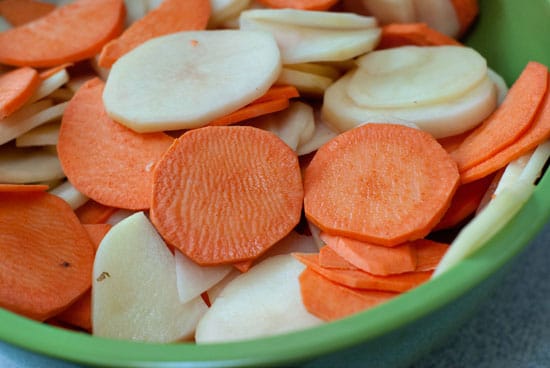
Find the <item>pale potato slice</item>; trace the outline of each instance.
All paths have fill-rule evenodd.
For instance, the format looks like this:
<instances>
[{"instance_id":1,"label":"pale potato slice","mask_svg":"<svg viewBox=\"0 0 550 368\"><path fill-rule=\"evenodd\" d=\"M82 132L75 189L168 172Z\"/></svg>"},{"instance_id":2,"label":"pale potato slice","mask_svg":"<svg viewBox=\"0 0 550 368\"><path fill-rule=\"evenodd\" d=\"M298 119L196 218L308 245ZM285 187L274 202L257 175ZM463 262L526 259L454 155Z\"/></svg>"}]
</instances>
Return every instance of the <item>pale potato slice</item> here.
<instances>
[{"instance_id":1,"label":"pale potato slice","mask_svg":"<svg viewBox=\"0 0 550 368\"><path fill-rule=\"evenodd\" d=\"M275 134L285 142L291 149L296 150L301 141L309 139L313 133L315 123L314 121L313 108L305 103L299 102L292 102L288 108L280 112L260 117L252 120L250 124L258 128L266 130Z\"/></svg>"},{"instance_id":2,"label":"pale potato slice","mask_svg":"<svg viewBox=\"0 0 550 368\"><path fill-rule=\"evenodd\" d=\"M55 152L45 148L18 148L8 145L0 146L0 183L24 184L29 183L46 182L61 179L65 177L60 163Z\"/></svg>"},{"instance_id":3,"label":"pale potato slice","mask_svg":"<svg viewBox=\"0 0 550 368\"><path fill-rule=\"evenodd\" d=\"M44 124L37 127L17 137L15 142L17 147L43 146L48 145L57 145L59 133L60 126L60 122L53 122Z\"/></svg>"},{"instance_id":4,"label":"pale potato slice","mask_svg":"<svg viewBox=\"0 0 550 368\"><path fill-rule=\"evenodd\" d=\"M448 101L463 95L477 85L487 77L487 66L486 61L475 49L459 46L441 46L427 47L407 46L372 52L357 59L358 69L351 78L348 84L347 92L354 102L361 106L372 108L394 108L423 106Z\"/></svg>"},{"instance_id":5,"label":"pale potato slice","mask_svg":"<svg viewBox=\"0 0 550 368\"><path fill-rule=\"evenodd\" d=\"M508 92L508 87L503 77L501 76L493 70L489 68L488 69L488 75L495 85L497 90L497 105L501 105L504 100Z\"/></svg>"},{"instance_id":6,"label":"pale potato slice","mask_svg":"<svg viewBox=\"0 0 550 368\"><path fill-rule=\"evenodd\" d=\"M219 30L215 31L194 31L178 33L153 39L134 49L122 57L113 65L104 90L103 99L107 113L116 121L138 132L148 132L194 128L202 126L215 119L241 108L264 94L278 77L281 68L280 53L273 37L265 32L251 31Z\"/></svg>"},{"instance_id":7,"label":"pale potato slice","mask_svg":"<svg viewBox=\"0 0 550 368\"><path fill-rule=\"evenodd\" d=\"M98 54L90 59L89 60L90 65L99 78L105 81L109 78L110 70L112 69L99 66L98 61Z\"/></svg>"},{"instance_id":8,"label":"pale potato slice","mask_svg":"<svg viewBox=\"0 0 550 368\"><path fill-rule=\"evenodd\" d=\"M504 190L519 180L534 184L539 177L546 162L550 155L550 140L538 146L536 149L535 149L525 154L510 162L506 167L493 194L493 198L499 195Z\"/></svg>"},{"instance_id":9,"label":"pale potato slice","mask_svg":"<svg viewBox=\"0 0 550 368\"><path fill-rule=\"evenodd\" d=\"M379 22L383 24L392 23L411 23L416 21L415 10L413 0L344 0L343 2L345 11L352 11L359 14L367 14L372 15L377 18Z\"/></svg>"},{"instance_id":10,"label":"pale potato slice","mask_svg":"<svg viewBox=\"0 0 550 368\"><path fill-rule=\"evenodd\" d=\"M340 61L350 59L373 50L380 38L381 32L379 28L339 29L325 28L321 25L313 27L246 18L241 15L240 22L240 28L246 30L259 30L271 33L275 38L280 49L283 64L292 64L325 61Z\"/></svg>"},{"instance_id":11,"label":"pale potato slice","mask_svg":"<svg viewBox=\"0 0 550 368\"><path fill-rule=\"evenodd\" d=\"M550 157L550 140L547 141L539 145L534 151L519 178L519 180L525 180L530 182L534 184L539 177L541 176L543 168Z\"/></svg>"},{"instance_id":12,"label":"pale potato slice","mask_svg":"<svg viewBox=\"0 0 550 368\"><path fill-rule=\"evenodd\" d=\"M317 74L288 68L284 67L279 76L277 82L279 84L287 84L295 86L301 94L310 97L322 98L325 90L334 82L334 79Z\"/></svg>"},{"instance_id":13,"label":"pale potato slice","mask_svg":"<svg viewBox=\"0 0 550 368\"><path fill-rule=\"evenodd\" d=\"M238 276L241 275L241 272L235 268L234 270L233 270L227 275L219 282L212 287L207 291L208 298L211 304L214 303L215 300L219 295L224 288L233 280Z\"/></svg>"},{"instance_id":14,"label":"pale potato slice","mask_svg":"<svg viewBox=\"0 0 550 368\"><path fill-rule=\"evenodd\" d=\"M51 100L41 100L31 105L27 105L15 113L0 121L0 144L3 144L41 125L61 118L68 102L66 102L51 106Z\"/></svg>"},{"instance_id":15,"label":"pale potato slice","mask_svg":"<svg viewBox=\"0 0 550 368\"><path fill-rule=\"evenodd\" d=\"M67 180L59 185L50 190L48 192L59 197L66 201L71 207L73 210L78 208L88 201L89 198L80 192Z\"/></svg>"},{"instance_id":16,"label":"pale potato slice","mask_svg":"<svg viewBox=\"0 0 550 368\"><path fill-rule=\"evenodd\" d=\"M326 65L315 63L302 63L300 64L291 64L285 65L285 68L309 73L318 75L326 77L334 80L340 77L342 73L340 71L337 67L330 65Z\"/></svg>"},{"instance_id":17,"label":"pale potato slice","mask_svg":"<svg viewBox=\"0 0 550 368\"><path fill-rule=\"evenodd\" d=\"M493 112L496 106L496 88L488 77L468 93L452 101L426 106L421 106L413 108L387 109L375 109L358 106L347 94L347 84L354 72L351 72L332 84L325 92L322 114L323 120L331 127L341 132L352 128L366 122L379 122L397 120L412 122L419 128L431 134L437 139L462 133L476 126Z\"/></svg>"},{"instance_id":18,"label":"pale potato slice","mask_svg":"<svg viewBox=\"0 0 550 368\"><path fill-rule=\"evenodd\" d=\"M250 339L293 331L319 325L322 321L308 312L303 305L300 292L298 277L305 267L290 255L281 255L271 257L252 268L246 273L239 275L227 285L215 299L212 305L199 322L196 332L195 337L197 343L224 342Z\"/></svg>"},{"instance_id":19,"label":"pale potato slice","mask_svg":"<svg viewBox=\"0 0 550 368\"><path fill-rule=\"evenodd\" d=\"M155 9L161 4L163 0L147 0L148 6L148 11L150 11Z\"/></svg>"},{"instance_id":20,"label":"pale potato slice","mask_svg":"<svg viewBox=\"0 0 550 368\"><path fill-rule=\"evenodd\" d=\"M413 0L414 4L416 22L421 22L425 23L430 27L442 33L455 38L459 36L460 30L460 24L458 20L454 6L450 0Z\"/></svg>"},{"instance_id":21,"label":"pale potato slice","mask_svg":"<svg viewBox=\"0 0 550 368\"><path fill-rule=\"evenodd\" d=\"M326 124L325 124L320 115L320 111L316 111L315 116L315 121L314 130L313 134L310 139L300 144L296 150L296 152L299 156L308 154L318 149L323 145L338 135L338 133L333 130Z\"/></svg>"},{"instance_id":22,"label":"pale potato slice","mask_svg":"<svg viewBox=\"0 0 550 368\"><path fill-rule=\"evenodd\" d=\"M531 195L535 187L532 183L522 180L517 180L512 184L503 189L501 193L492 200L463 228L455 239L451 244L448 250L436 269L432 277L437 277L479 249L493 236L509 222L521 208Z\"/></svg>"},{"instance_id":23,"label":"pale potato slice","mask_svg":"<svg viewBox=\"0 0 550 368\"><path fill-rule=\"evenodd\" d=\"M229 19L238 18L241 12L246 9L250 6L251 0L210 0L211 6L211 15L208 22L208 28L214 28L218 26Z\"/></svg>"},{"instance_id":24,"label":"pale potato slice","mask_svg":"<svg viewBox=\"0 0 550 368\"><path fill-rule=\"evenodd\" d=\"M62 86L69 81L69 76L66 69L62 69L42 81L40 85L26 103L27 105L37 101L47 96Z\"/></svg>"},{"instance_id":25,"label":"pale potato slice","mask_svg":"<svg viewBox=\"0 0 550 368\"><path fill-rule=\"evenodd\" d=\"M219 282L234 269L232 265L208 266L200 266L179 251L175 249L175 269L179 299L180 303L185 303L195 298L200 297L200 294L206 291Z\"/></svg>"},{"instance_id":26,"label":"pale potato slice","mask_svg":"<svg viewBox=\"0 0 550 368\"><path fill-rule=\"evenodd\" d=\"M149 0L124 0L125 5L126 9L126 17L125 24L127 28L129 26L137 20L141 19L149 10Z\"/></svg>"},{"instance_id":27,"label":"pale potato slice","mask_svg":"<svg viewBox=\"0 0 550 368\"><path fill-rule=\"evenodd\" d=\"M300 26L314 28L341 30L350 30L372 28L377 27L377 20L373 17L363 16L352 13L314 11L291 9L254 9L245 11L241 13L241 24L246 24L253 21L264 21L278 23L283 26L290 25Z\"/></svg>"},{"instance_id":28,"label":"pale potato slice","mask_svg":"<svg viewBox=\"0 0 550 368\"><path fill-rule=\"evenodd\" d=\"M106 235L98 248L94 263L92 283L92 315L93 335L111 338L155 342L171 342L191 337L198 321L207 308L200 297L184 304L179 302L176 282L175 259L156 230L142 212L138 212L114 226Z\"/></svg>"}]
</instances>

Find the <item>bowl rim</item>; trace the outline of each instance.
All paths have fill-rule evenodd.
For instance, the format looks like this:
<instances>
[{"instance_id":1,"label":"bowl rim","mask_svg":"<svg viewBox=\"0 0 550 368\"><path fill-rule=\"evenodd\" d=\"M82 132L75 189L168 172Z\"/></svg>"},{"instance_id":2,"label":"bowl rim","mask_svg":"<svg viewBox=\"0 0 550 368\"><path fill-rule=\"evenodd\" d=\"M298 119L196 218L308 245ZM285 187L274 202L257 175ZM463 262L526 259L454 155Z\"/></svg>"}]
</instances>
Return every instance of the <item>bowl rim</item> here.
<instances>
[{"instance_id":1,"label":"bowl rim","mask_svg":"<svg viewBox=\"0 0 550 368\"><path fill-rule=\"evenodd\" d=\"M30 320L0 308L0 340L24 349L51 357L83 364L133 367L161 367L251 366L281 364L306 360L370 341L419 319L451 303L500 269L524 249L550 219L550 174L548 169L529 199L514 218L479 250L440 276L379 306L338 321L299 331L276 336L238 342L195 345L191 343L157 344L107 339L61 329ZM473 41L474 46L484 44L484 37ZM537 4L548 6L548 0L540 0ZM507 5L516 6L513 1Z\"/></svg>"}]
</instances>

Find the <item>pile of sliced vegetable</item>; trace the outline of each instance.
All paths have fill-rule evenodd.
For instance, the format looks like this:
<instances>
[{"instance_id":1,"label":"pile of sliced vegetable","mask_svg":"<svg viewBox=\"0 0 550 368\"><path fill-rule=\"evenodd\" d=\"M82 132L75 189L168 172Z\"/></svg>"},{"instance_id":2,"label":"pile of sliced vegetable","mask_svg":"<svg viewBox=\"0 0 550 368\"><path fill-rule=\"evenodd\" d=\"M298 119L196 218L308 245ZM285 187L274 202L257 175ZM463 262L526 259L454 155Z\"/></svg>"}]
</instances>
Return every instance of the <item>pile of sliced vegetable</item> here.
<instances>
[{"instance_id":1,"label":"pile of sliced vegetable","mask_svg":"<svg viewBox=\"0 0 550 368\"><path fill-rule=\"evenodd\" d=\"M256 338L314 326L374 307L438 276L479 248L513 217L530 196L550 154L550 102L548 66L530 61L510 89L479 53L457 41L478 14L475 0L424 1L250 0L90 0L58 1L57 5L36 0L0 0L0 306L28 318L104 337L155 342L193 341L203 343ZM446 243L440 241L449 229L458 235Z\"/></svg>"}]
</instances>

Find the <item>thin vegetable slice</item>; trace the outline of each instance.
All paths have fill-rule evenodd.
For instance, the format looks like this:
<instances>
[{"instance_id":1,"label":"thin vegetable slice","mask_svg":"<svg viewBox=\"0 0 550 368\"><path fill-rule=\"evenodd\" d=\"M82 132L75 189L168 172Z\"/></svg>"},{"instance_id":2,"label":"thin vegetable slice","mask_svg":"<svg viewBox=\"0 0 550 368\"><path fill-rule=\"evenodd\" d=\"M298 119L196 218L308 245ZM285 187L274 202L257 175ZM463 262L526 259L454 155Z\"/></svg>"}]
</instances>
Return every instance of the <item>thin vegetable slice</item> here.
<instances>
[{"instance_id":1,"label":"thin vegetable slice","mask_svg":"<svg viewBox=\"0 0 550 368\"><path fill-rule=\"evenodd\" d=\"M380 275L384 276L389 275L415 271L416 267L416 254L414 249L410 243L404 243L394 247L386 247L359 241L341 236L333 236L325 233L321 233L321 238L324 242L344 259L363 271L376 275Z\"/></svg>"},{"instance_id":2,"label":"thin vegetable slice","mask_svg":"<svg viewBox=\"0 0 550 368\"><path fill-rule=\"evenodd\" d=\"M461 173L488 159L511 144L527 131L544 99L545 94L548 88L548 67L536 62L529 62L509 91L503 103L477 128L470 134L452 155L457 164Z\"/></svg>"},{"instance_id":3,"label":"thin vegetable slice","mask_svg":"<svg viewBox=\"0 0 550 368\"><path fill-rule=\"evenodd\" d=\"M92 312L93 334L100 337L155 342L172 342L191 337L200 318L206 311L207 307L199 296L186 304L179 303L177 288L174 257L152 225L141 211L116 224L103 239L96 254L93 268L92 299Z\"/></svg>"},{"instance_id":4,"label":"thin vegetable slice","mask_svg":"<svg viewBox=\"0 0 550 368\"><path fill-rule=\"evenodd\" d=\"M153 38L182 31L201 30L205 29L211 12L210 1L202 0L164 0L159 7L149 12L142 18L138 20L128 28L117 38L111 41L104 46L98 60L98 66L106 68L111 67L114 62L122 56L136 47Z\"/></svg>"},{"instance_id":5,"label":"thin vegetable slice","mask_svg":"<svg viewBox=\"0 0 550 368\"><path fill-rule=\"evenodd\" d=\"M508 163L535 148L538 145L542 143L550 137L550 93L547 94L538 113L529 129L513 143L499 152L484 161L461 173L461 179L462 183L467 183L493 173L507 165Z\"/></svg>"},{"instance_id":6,"label":"thin vegetable slice","mask_svg":"<svg viewBox=\"0 0 550 368\"><path fill-rule=\"evenodd\" d=\"M83 194L107 206L137 210L149 208L153 171L155 164L172 143L173 139L164 133L139 134L111 120L106 114L102 104L103 82L97 78L88 82L78 90L66 109L59 134L58 153L64 170L71 183Z\"/></svg>"},{"instance_id":7,"label":"thin vegetable slice","mask_svg":"<svg viewBox=\"0 0 550 368\"><path fill-rule=\"evenodd\" d=\"M75 212L82 224L96 224L105 223L117 210L117 208L105 206L92 200L88 200L87 202L77 208Z\"/></svg>"},{"instance_id":8,"label":"thin vegetable slice","mask_svg":"<svg viewBox=\"0 0 550 368\"><path fill-rule=\"evenodd\" d=\"M0 147L0 182L16 184L33 183L46 182L54 180L63 179L65 176L56 153L46 148L17 148L10 145L5 145Z\"/></svg>"},{"instance_id":9,"label":"thin vegetable slice","mask_svg":"<svg viewBox=\"0 0 550 368\"><path fill-rule=\"evenodd\" d=\"M451 202L450 206L441 220L435 227L434 230L446 229L457 225L471 215L475 213L481 202L492 181L493 176L489 176L467 184L463 184L459 186Z\"/></svg>"},{"instance_id":10,"label":"thin vegetable slice","mask_svg":"<svg viewBox=\"0 0 550 368\"><path fill-rule=\"evenodd\" d=\"M271 8L287 8L307 10L316 10L320 11L329 9L340 0L259 0L260 3Z\"/></svg>"},{"instance_id":11,"label":"thin vegetable slice","mask_svg":"<svg viewBox=\"0 0 550 368\"><path fill-rule=\"evenodd\" d=\"M124 4L122 0L78 0L55 10L33 22L0 33L0 63L19 66L47 67L54 66L68 62L73 62L86 59L98 53L106 42L115 37L121 32L124 22Z\"/></svg>"},{"instance_id":12,"label":"thin vegetable slice","mask_svg":"<svg viewBox=\"0 0 550 368\"><path fill-rule=\"evenodd\" d=\"M360 290L346 287L331 281L312 270L308 268L303 271L299 277L302 300L306 309L312 314L327 322L337 320L371 308L392 298L398 295L397 293L380 291L366 290Z\"/></svg>"},{"instance_id":13,"label":"thin vegetable slice","mask_svg":"<svg viewBox=\"0 0 550 368\"><path fill-rule=\"evenodd\" d=\"M206 127L189 131L177 140L158 163L155 169L151 211L151 219L163 237L197 263L204 265L243 262L257 257L290 232L299 221L302 207L303 191L297 156L285 143L273 134L256 128L245 126ZM210 231L204 231L206 225Z\"/></svg>"},{"instance_id":14,"label":"thin vegetable slice","mask_svg":"<svg viewBox=\"0 0 550 368\"><path fill-rule=\"evenodd\" d=\"M459 182L459 176L455 163L431 135L416 129L392 124L367 124L342 134L320 148L305 171L304 180L304 207L307 218L325 232L383 245L394 246L406 241L421 238L428 234L441 218L448 207Z\"/></svg>"},{"instance_id":15,"label":"thin vegetable slice","mask_svg":"<svg viewBox=\"0 0 550 368\"><path fill-rule=\"evenodd\" d=\"M307 312L302 303L298 277L305 267L289 255L279 255L265 260L253 268L247 273L239 275L225 286L219 295L215 298L211 307L205 314L197 326L196 338L197 344L242 340L263 337L319 325L322 321Z\"/></svg>"},{"instance_id":16,"label":"thin vegetable slice","mask_svg":"<svg viewBox=\"0 0 550 368\"><path fill-rule=\"evenodd\" d=\"M69 206L62 200L45 192L0 192L0 248L2 256L0 271L0 303L2 307L33 319L42 321L58 313L72 303L89 288L91 281L90 277L93 260L93 247L88 235Z\"/></svg>"},{"instance_id":17,"label":"thin vegetable slice","mask_svg":"<svg viewBox=\"0 0 550 368\"><path fill-rule=\"evenodd\" d=\"M19 68L4 74L0 74L0 120L11 114L22 106L31 96L38 87L40 81L37 71L31 68L26 67L22 68Z\"/></svg>"},{"instance_id":18,"label":"thin vegetable slice","mask_svg":"<svg viewBox=\"0 0 550 368\"><path fill-rule=\"evenodd\" d=\"M140 132L186 129L199 127L249 104L266 93L278 76L281 67L280 52L272 36L263 32L251 31L221 30L217 31L189 31L155 38L128 53L113 66L106 84L103 99L107 113L116 121Z\"/></svg>"},{"instance_id":19,"label":"thin vegetable slice","mask_svg":"<svg viewBox=\"0 0 550 368\"><path fill-rule=\"evenodd\" d=\"M403 292L411 289L429 280L433 272L432 271L416 272L411 272L386 276L381 276L373 275L357 269L331 269L321 267L319 263L319 256L316 254L302 254L296 253L292 255L309 268L310 268L321 275L334 282L352 288L374 290L396 292Z\"/></svg>"},{"instance_id":20,"label":"thin vegetable slice","mask_svg":"<svg viewBox=\"0 0 550 368\"><path fill-rule=\"evenodd\" d=\"M289 107L290 103L288 99L275 99L268 101L253 103L222 117L213 120L206 125L211 126L219 126L230 125L260 116L284 110Z\"/></svg>"},{"instance_id":21,"label":"thin vegetable slice","mask_svg":"<svg viewBox=\"0 0 550 368\"><path fill-rule=\"evenodd\" d=\"M380 41L376 49L384 49L410 45L421 46L432 46L449 45L460 46L461 44L453 38L448 36L433 29L424 23L393 23L382 26L382 32Z\"/></svg>"}]
</instances>

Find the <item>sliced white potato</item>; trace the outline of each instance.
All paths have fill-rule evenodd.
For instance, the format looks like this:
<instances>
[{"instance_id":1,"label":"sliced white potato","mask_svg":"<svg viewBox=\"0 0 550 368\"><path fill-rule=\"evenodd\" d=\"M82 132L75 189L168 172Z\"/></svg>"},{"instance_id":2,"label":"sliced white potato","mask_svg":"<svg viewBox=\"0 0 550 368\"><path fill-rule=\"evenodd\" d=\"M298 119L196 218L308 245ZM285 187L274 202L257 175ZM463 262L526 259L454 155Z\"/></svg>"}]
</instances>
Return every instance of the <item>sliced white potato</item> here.
<instances>
[{"instance_id":1,"label":"sliced white potato","mask_svg":"<svg viewBox=\"0 0 550 368\"><path fill-rule=\"evenodd\" d=\"M207 293L210 303L212 304L219 295L224 288L233 280L238 276L241 275L241 272L235 268L219 282L208 290Z\"/></svg>"},{"instance_id":2,"label":"sliced white potato","mask_svg":"<svg viewBox=\"0 0 550 368\"><path fill-rule=\"evenodd\" d=\"M344 0L343 2L345 11L352 11L361 14L370 14L377 18L382 24L393 23L411 23L416 21L416 17L413 0Z\"/></svg>"},{"instance_id":3,"label":"sliced white potato","mask_svg":"<svg viewBox=\"0 0 550 368\"><path fill-rule=\"evenodd\" d=\"M211 15L209 19L208 28L214 28L218 26L222 23L230 19L237 18L241 12L249 7L251 0L210 0L211 8Z\"/></svg>"},{"instance_id":4,"label":"sliced white potato","mask_svg":"<svg viewBox=\"0 0 550 368\"><path fill-rule=\"evenodd\" d=\"M465 94L487 77L487 67L486 60L477 52L471 48L459 46L440 46L428 47L407 46L372 52L357 59L358 69L350 79L347 90L348 94L357 105L373 108L394 108L422 106L451 100Z\"/></svg>"},{"instance_id":5,"label":"sliced white potato","mask_svg":"<svg viewBox=\"0 0 550 368\"><path fill-rule=\"evenodd\" d=\"M241 24L257 20L278 23L285 25L292 25L316 28L343 30L363 29L377 27L377 20L373 17L363 16L352 13L314 11L291 9L255 9L245 11L241 13Z\"/></svg>"},{"instance_id":6,"label":"sliced white potato","mask_svg":"<svg viewBox=\"0 0 550 368\"><path fill-rule=\"evenodd\" d=\"M46 100L42 100L30 105L28 105L15 113L0 121L0 144L3 144L41 125L61 118L68 102L64 102L56 105L51 106L51 101Z\"/></svg>"},{"instance_id":7,"label":"sliced white potato","mask_svg":"<svg viewBox=\"0 0 550 368\"><path fill-rule=\"evenodd\" d=\"M302 302L298 277L305 267L290 255L281 255L271 257L252 268L246 273L239 275L226 286L217 297L212 305L199 322L195 337L197 343L223 342L250 339L293 331L322 324L321 320L307 312Z\"/></svg>"},{"instance_id":8,"label":"sliced white potato","mask_svg":"<svg viewBox=\"0 0 550 368\"><path fill-rule=\"evenodd\" d=\"M338 133L334 131L321 119L319 110L315 112L315 123L314 132L309 140L299 145L296 152L299 156L311 153L319 148L330 140L338 135Z\"/></svg>"},{"instance_id":9,"label":"sliced white potato","mask_svg":"<svg viewBox=\"0 0 550 368\"><path fill-rule=\"evenodd\" d=\"M504 190L519 180L525 181L534 184L539 177L546 162L550 155L550 140L538 146L536 149L535 149L525 154L510 162L506 167L502 175L494 192L493 197L499 195Z\"/></svg>"},{"instance_id":10,"label":"sliced white potato","mask_svg":"<svg viewBox=\"0 0 550 368\"><path fill-rule=\"evenodd\" d=\"M52 122L50 123L44 124L37 127L17 137L15 142L17 147L43 146L50 145L57 145L60 126L60 122Z\"/></svg>"},{"instance_id":11,"label":"sliced white potato","mask_svg":"<svg viewBox=\"0 0 550 368\"><path fill-rule=\"evenodd\" d=\"M531 156L529 161L526 165L519 178L521 180L525 180L530 182L534 184L539 177L541 176L543 168L550 157L550 139L537 147Z\"/></svg>"},{"instance_id":12,"label":"sliced white potato","mask_svg":"<svg viewBox=\"0 0 550 368\"><path fill-rule=\"evenodd\" d=\"M366 122L377 122L398 120L412 122L421 129L431 134L437 139L462 133L476 126L493 112L496 106L496 88L488 77L468 93L452 101L425 106L394 109L375 109L358 106L347 94L347 85L354 72L352 71L332 84L326 91L322 108L322 118L330 126L339 131L345 131Z\"/></svg>"},{"instance_id":13,"label":"sliced white potato","mask_svg":"<svg viewBox=\"0 0 550 368\"><path fill-rule=\"evenodd\" d=\"M175 249L175 267L178 292L180 302L185 303L195 298L200 297L200 294L206 291L219 282L234 269L232 265L208 266L200 266L179 251Z\"/></svg>"},{"instance_id":14,"label":"sliced white potato","mask_svg":"<svg viewBox=\"0 0 550 368\"><path fill-rule=\"evenodd\" d=\"M296 150L301 140L308 140L313 133L314 125L314 121L313 108L305 103L299 102L292 102L288 108L280 112L260 117L252 120L251 125L261 129L267 130L275 134L285 142L291 149Z\"/></svg>"},{"instance_id":15,"label":"sliced white potato","mask_svg":"<svg viewBox=\"0 0 550 368\"><path fill-rule=\"evenodd\" d=\"M347 60L373 50L380 38L381 32L379 28L343 29L325 28L321 26L313 27L253 19L248 19L241 17L240 29L251 30L259 30L269 32L274 36L281 51L282 64L292 64L325 61L338 61Z\"/></svg>"},{"instance_id":16,"label":"sliced white potato","mask_svg":"<svg viewBox=\"0 0 550 368\"><path fill-rule=\"evenodd\" d=\"M534 189L533 184L523 180L518 180L504 189L492 200L463 228L455 239L451 244L448 250L434 272L433 277L436 277L449 269L482 247L483 245L512 219L531 195Z\"/></svg>"},{"instance_id":17,"label":"sliced white potato","mask_svg":"<svg viewBox=\"0 0 550 368\"><path fill-rule=\"evenodd\" d=\"M497 89L497 104L500 105L504 100L508 92L508 87L505 81L502 76L501 76L493 70L489 68L488 69L488 75L495 85Z\"/></svg>"},{"instance_id":18,"label":"sliced white potato","mask_svg":"<svg viewBox=\"0 0 550 368\"><path fill-rule=\"evenodd\" d=\"M221 30L217 31L196 31L182 32L152 39L126 54L113 65L104 90L103 99L107 113L116 121L138 132L147 132L193 128L202 126L212 120L239 109L264 94L278 77L281 68L280 53L273 37L266 32L250 31Z\"/></svg>"},{"instance_id":19,"label":"sliced white potato","mask_svg":"<svg viewBox=\"0 0 550 368\"><path fill-rule=\"evenodd\" d=\"M455 38L459 36L460 30L460 24L456 15L456 12L452 3L450 0L413 0L415 11L416 22L426 23L430 27L442 33Z\"/></svg>"},{"instance_id":20,"label":"sliced white potato","mask_svg":"<svg viewBox=\"0 0 550 368\"><path fill-rule=\"evenodd\" d=\"M50 190L48 192L59 197L66 201L71 207L73 210L78 208L88 201L88 197L81 193L67 180L61 184Z\"/></svg>"},{"instance_id":21,"label":"sliced white potato","mask_svg":"<svg viewBox=\"0 0 550 368\"><path fill-rule=\"evenodd\" d=\"M0 148L0 183L10 183L19 184L45 182L61 179L65 177L60 163L55 152L45 148L17 148L6 145Z\"/></svg>"},{"instance_id":22,"label":"sliced white potato","mask_svg":"<svg viewBox=\"0 0 550 368\"><path fill-rule=\"evenodd\" d=\"M341 73L339 68L331 65L325 65L317 63L301 63L299 64L291 64L285 65L285 68L309 73L318 75L326 77L334 80L340 77L342 73Z\"/></svg>"},{"instance_id":23,"label":"sliced white potato","mask_svg":"<svg viewBox=\"0 0 550 368\"><path fill-rule=\"evenodd\" d=\"M297 88L301 95L305 95L311 97L315 97L322 98L324 92L334 81L334 79L317 74L288 68L284 67L281 72L277 80L277 84L287 84L295 86Z\"/></svg>"},{"instance_id":24,"label":"sliced white potato","mask_svg":"<svg viewBox=\"0 0 550 368\"><path fill-rule=\"evenodd\" d=\"M110 68L106 68L99 66L98 61L98 55L97 55L89 59L90 65L99 78L105 81L108 79L110 72Z\"/></svg>"},{"instance_id":25,"label":"sliced white potato","mask_svg":"<svg viewBox=\"0 0 550 368\"><path fill-rule=\"evenodd\" d=\"M142 18L149 10L149 0L126 0L124 1L126 8L126 18L125 22L126 28L137 20Z\"/></svg>"},{"instance_id":26,"label":"sliced white potato","mask_svg":"<svg viewBox=\"0 0 550 368\"><path fill-rule=\"evenodd\" d=\"M37 101L47 96L62 86L69 81L69 76L66 69L62 69L42 81L40 85L26 103L27 105Z\"/></svg>"},{"instance_id":27,"label":"sliced white potato","mask_svg":"<svg viewBox=\"0 0 550 368\"><path fill-rule=\"evenodd\" d=\"M138 212L113 227L102 240L95 257L92 284L92 322L94 335L103 337L154 342L171 342L191 337L198 321L207 308L200 297L184 304L180 303L177 290L174 257L149 221L142 212Z\"/></svg>"},{"instance_id":28,"label":"sliced white potato","mask_svg":"<svg viewBox=\"0 0 550 368\"><path fill-rule=\"evenodd\" d=\"M161 4L163 0L147 0L148 6L148 10L150 11L155 9Z\"/></svg>"}]
</instances>

